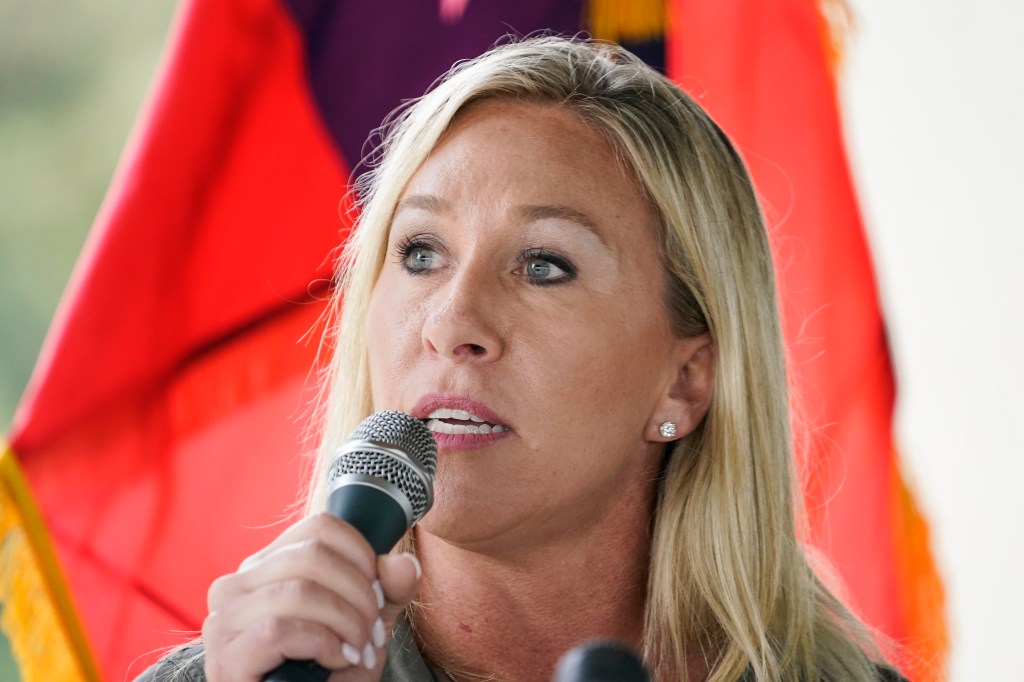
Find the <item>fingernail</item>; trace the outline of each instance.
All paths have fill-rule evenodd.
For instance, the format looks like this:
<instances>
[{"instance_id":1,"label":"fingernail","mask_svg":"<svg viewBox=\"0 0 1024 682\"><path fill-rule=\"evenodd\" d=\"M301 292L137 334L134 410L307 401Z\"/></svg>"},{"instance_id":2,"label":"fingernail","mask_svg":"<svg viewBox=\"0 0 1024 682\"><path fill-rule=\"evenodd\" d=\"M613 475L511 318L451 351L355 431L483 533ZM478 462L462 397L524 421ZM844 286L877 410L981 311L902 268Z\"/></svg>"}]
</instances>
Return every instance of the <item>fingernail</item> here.
<instances>
[{"instance_id":1,"label":"fingernail","mask_svg":"<svg viewBox=\"0 0 1024 682\"><path fill-rule=\"evenodd\" d=\"M347 642L342 645L342 653L345 659L352 665L358 665L361 660L361 653L354 647Z\"/></svg>"},{"instance_id":2,"label":"fingernail","mask_svg":"<svg viewBox=\"0 0 1024 682\"><path fill-rule=\"evenodd\" d=\"M372 629L372 635L374 643L377 648L383 647L386 642L384 625L380 617L378 618L375 623Z\"/></svg>"},{"instance_id":3,"label":"fingernail","mask_svg":"<svg viewBox=\"0 0 1024 682\"><path fill-rule=\"evenodd\" d=\"M368 642L363 649L363 660L365 667L369 670L373 670L376 665L376 654L374 648Z\"/></svg>"},{"instance_id":4,"label":"fingernail","mask_svg":"<svg viewBox=\"0 0 1024 682\"><path fill-rule=\"evenodd\" d=\"M379 581L375 580L372 584L373 589L375 593L377 599L378 609L382 609L385 604L385 598Z\"/></svg>"},{"instance_id":5,"label":"fingernail","mask_svg":"<svg viewBox=\"0 0 1024 682\"><path fill-rule=\"evenodd\" d=\"M420 563L418 559L414 554L410 553L403 553L402 555L410 559L414 565L416 573L416 579L419 580L422 576L422 568Z\"/></svg>"}]
</instances>

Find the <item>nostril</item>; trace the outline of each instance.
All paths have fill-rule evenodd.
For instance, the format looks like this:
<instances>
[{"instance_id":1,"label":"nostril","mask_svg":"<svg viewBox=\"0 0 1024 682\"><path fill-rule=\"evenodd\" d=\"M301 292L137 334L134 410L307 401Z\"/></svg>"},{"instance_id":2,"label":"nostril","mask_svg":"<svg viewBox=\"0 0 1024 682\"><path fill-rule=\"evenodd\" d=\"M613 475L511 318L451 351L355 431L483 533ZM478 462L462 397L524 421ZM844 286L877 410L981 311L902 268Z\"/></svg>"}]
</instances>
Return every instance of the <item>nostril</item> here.
<instances>
[{"instance_id":1,"label":"nostril","mask_svg":"<svg viewBox=\"0 0 1024 682\"><path fill-rule=\"evenodd\" d=\"M453 352L455 356L479 356L484 355L488 352L485 347L481 345L472 343L464 343L455 348Z\"/></svg>"}]
</instances>

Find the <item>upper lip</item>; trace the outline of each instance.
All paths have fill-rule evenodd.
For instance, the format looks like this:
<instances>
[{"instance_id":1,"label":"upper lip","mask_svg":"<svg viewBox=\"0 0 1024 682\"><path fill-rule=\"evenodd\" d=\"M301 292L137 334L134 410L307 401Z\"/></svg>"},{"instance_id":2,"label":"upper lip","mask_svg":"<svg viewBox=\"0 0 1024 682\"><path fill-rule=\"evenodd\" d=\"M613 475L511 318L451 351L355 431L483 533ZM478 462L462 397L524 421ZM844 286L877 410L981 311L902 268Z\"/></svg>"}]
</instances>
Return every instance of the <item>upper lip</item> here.
<instances>
[{"instance_id":1,"label":"upper lip","mask_svg":"<svg viewBox=\"0 0 1024 682\"><path fill-rule=\"evenodd\" d=\"M463 410L489 424L507 426L505 421L485 404L467 396L448 395L436 393L431 393L421 397L413 410L412 415L418 419L427 419L430 414L439 409Z\"/></svg>"}]
</instances>

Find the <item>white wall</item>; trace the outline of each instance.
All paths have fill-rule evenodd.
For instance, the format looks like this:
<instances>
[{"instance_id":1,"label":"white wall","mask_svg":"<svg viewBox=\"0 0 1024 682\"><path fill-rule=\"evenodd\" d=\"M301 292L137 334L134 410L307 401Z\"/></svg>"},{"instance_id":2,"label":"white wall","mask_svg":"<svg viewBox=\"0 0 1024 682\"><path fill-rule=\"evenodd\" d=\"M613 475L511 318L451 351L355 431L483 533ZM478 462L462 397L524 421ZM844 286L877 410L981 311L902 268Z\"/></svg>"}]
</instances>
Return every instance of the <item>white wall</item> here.
<instances>
[{"instance_id":1,"label":"white wall","mask_svg":"<svg viewBox=\"0 0 1024 682\"><path fill-rule=\"evenodd\" d=\"M935 549L946 583L952 641L951 680L1024 679L1024 485L1024 209L1024 3L1019 0L850 0L856 25L848 47L843 86L847 136L889 322L899 382L897 426L905 469L932 524Z\"/></svg>"}]
</instances>

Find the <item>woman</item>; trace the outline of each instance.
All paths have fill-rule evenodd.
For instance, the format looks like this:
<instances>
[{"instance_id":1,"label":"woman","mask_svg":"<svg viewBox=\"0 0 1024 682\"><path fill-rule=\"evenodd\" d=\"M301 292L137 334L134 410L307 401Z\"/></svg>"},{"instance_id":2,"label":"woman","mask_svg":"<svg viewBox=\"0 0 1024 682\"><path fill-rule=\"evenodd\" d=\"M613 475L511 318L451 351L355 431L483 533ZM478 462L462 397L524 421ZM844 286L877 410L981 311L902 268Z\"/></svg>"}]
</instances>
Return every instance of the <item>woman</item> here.
<instances>
[{"instance_id":1,"label":"woman","mask_svg":"<svg viewBox=\"0 0 1024 682\"><path fill-rule=\"evenodd\" d=\"M620 48L546 36L503 46L453 69L444 81L391 124L380 163L366 178L359 224L346 253L338 301L345 298L324 414L323 450L309 505L310 515L211 587L201 655L185 650L146 674L158 678L171 672L220 680L257 680L286 659L313 659L332 671L331 680L546 680L561 654L587 637L614 637L638 649L657 680L870 680L888 677L862 628L814 575L796 538L785 373L770 253L758 207L744 165L716 125L680 90ZM434 508L408 536L400 553L378 558L351 527L324 514L323 469L333 450L369 412L397 408L427 421L440 446Z\"/></svg>"}]
</instances>

